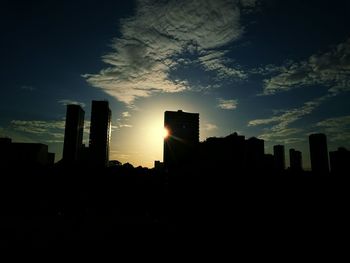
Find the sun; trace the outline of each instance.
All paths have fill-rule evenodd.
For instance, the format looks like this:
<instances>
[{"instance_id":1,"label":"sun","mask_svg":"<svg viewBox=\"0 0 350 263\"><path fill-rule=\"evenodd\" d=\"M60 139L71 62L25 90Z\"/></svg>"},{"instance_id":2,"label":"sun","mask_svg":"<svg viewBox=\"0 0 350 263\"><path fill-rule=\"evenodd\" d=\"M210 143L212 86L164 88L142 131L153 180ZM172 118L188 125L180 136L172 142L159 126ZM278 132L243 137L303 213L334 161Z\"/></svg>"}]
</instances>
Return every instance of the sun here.
<instances>
[{"instance_id":1,"label":"sun","mask_svg":"<svg viewBox=\"0 0 350 263\"><path fill-rule=\"evenodd\" d=\"M163 138L167 138L169 135L169 130L168 129L164 127L163 130Z\"/></svg>"}]
</instances>

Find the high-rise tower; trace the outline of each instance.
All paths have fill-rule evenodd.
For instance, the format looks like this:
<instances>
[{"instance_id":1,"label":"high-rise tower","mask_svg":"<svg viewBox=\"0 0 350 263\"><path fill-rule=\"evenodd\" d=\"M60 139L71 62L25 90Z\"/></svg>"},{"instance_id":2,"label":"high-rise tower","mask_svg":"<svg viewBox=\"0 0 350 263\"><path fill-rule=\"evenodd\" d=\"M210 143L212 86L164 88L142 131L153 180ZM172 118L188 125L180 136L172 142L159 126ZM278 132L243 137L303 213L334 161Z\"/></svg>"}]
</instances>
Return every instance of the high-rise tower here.
<instances>
[{"instance_id":1,"label":"high-rise tower","mask_svg":"<svg viewBox=\"0 0 350 263\"><path fill-rule=\"evenodd\" d=\"M291 149L289 150L290 162L290 170L294 172L299 172L303 170L302 165L302 153L299 151L294 150L296 149Z\"/></svg>"},{"instance_id":2,"label":"high-rise tower","mask_svg":"<svg viewBox=\"0 0 350 263\"><path fill-rule=\"evenodd\" d=\"M312 172L315 174L327 174L329 171L328 154L327 143L327 139L325 134L311 134L309 137L310 156L311 160L311 164Z\"/></svg>"},{"instance_id":3,"label":"high-rise tower","mask_svg":"<svg viewBox=\"0 0 350 263\"><path fill-rule=\"evenodd\" d=\"M90 161L92 165L99 167L105 167L108 165L109 159L110 135L111 131L111 112L108 101L92 101L91 120L90 133L89 148Z\"/></svg>"},{"instance_id":4,"label":"high-rise tower","mask_svg":"<svg viewBox=\"0 0 350 263\"><path fill-rule=\"evenodd\" d=\"M285 169L285 150L283 145L276 145L273 147L274 155L274 165L275 171L279 173L284 171Z\"/></svg>"},{"instance_id":5,"label":"high-rise tower","mask_svg":"<svg viewBox=\"0 0 350 263\"><path fill-rule=\"evenodd\" d=\"M176 112L174 111L166 111L164 117L164 126L167 130L169 135L164 139L164 164L166 169L171 170L182 167L186 166L194 160L199 142L199 113L188 113L180 110Z\"/></svg>"},{"instance_id":6,"label":"high-rise tower","mask_svg":"<svg viewBox=\"0 0 350 263\"><path fill-rule=\"evenodd\" d=\"M64 142L63 155L63 162L70 163L78 161L80 157L82 146L83 135L84 123L84 116L85 112L80 105L67 105Z\"/></svg>"}]
</instances>

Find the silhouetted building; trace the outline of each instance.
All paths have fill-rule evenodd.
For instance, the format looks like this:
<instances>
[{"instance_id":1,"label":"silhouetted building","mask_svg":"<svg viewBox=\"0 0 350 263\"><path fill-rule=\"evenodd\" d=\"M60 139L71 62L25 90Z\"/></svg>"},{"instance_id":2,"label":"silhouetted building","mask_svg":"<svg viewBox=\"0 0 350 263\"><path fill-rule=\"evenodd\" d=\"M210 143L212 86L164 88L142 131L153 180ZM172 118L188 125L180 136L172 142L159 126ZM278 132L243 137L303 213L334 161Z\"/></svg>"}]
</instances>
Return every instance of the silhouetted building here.
<instances>
[{"instance_id":1,"label":"silhouetted building","mask_svg":"<svg viewBox=\"0 0 350 263\"><path fill-rule=\"evenodd\" d=\"M48 161L47 162L49 163L46 163L50 166L54 165L55 161L55 153L52 153L48 152Z\"/></svg>"},{"instance_id":2,"label":"silhouetted building","mask_svg":"<svg viewBox=\"0 0 350 263\"><path fill-rule=\"evenodd\" d=\"M84 163L84 162L88 164L88 163L90 160L89 147L88 147L84 144L82 144L81 152L80 154L82 162Z\"/></svg>"},{"instance_id":3,"label":"silhouetted building","mask_svg":"<svg viewBox=\"0 0 350 263\"><path fill-rule=\"evenodd\" d=\"M9 138L0 138L0 165L3 166L8 164L10 160L10 156L11 152L10 150L11 148L12 140Z\"/></svg>"},{"instance_id":4,"label":"silhouetted building","mask_svg":"<svg viewBox=\"0 0 350 263\"><path fill-rule=\"evenodd\" d=\"M113 160L109 161L109 167L117 167L122 166L122 163L120 161L116 160Z\"/></svg>"},{"instance_id":5,"label":"silhouetted building","mask_svg":"<svg viewBox=\"0 0 350 263\"><path fill-rule=\"evenodd\" d=\"M89 150L90 164L100 167L104 167L108 166L109 158L110 137L111 131L111 111L109 107L108 101L92 101L91 121L90 132Z\"/></svg>"},{"instance_id":6,"label":"silhouetted building","mask_svg":"<svg viewBox=\"0 0 350 263\"><path fill-rule=\"evenodd\" d=\"M80 105L67 105L66 119L65 130L64 144L63 153L63 159L65 163L71 163L76 161L81 160L82 142L83 138L84 122L84 116L85 112L83 110Z\"/></svg>"},{"instance_id":7,"label":"silhouetted building","mask_svg":"<svg viewBox=\"0 0 350 263\"><path fill-rule=\"evenodd\" d=\"M336 151L334 151L330 152L330 162L331 170L332 174L341 175L349 175L350 173L350 152L345 148L341 147Z\"/></svg>"},{"instance_id":8,"label":"silhouetted building","mask_svg":"<svg viewBox=\"0 0 350 263\"><path fill-rule=\"evenodd\" d=\"M154 167L156 170L160 170L163 169L164 165L163 162L162 162L158 160L154 161Z\"/></svg>"},{"instance_id":9,"label":"silhouetted building","mask_svg":"<svg viewBox=\"0 0 350 263\"><path fill-rule=\"evenodd\" d=\"M270 174L274 172L275 166L275 160L274 155L270 154L265 154L264 157L264 172Z\"/></svg>"},{"instance_id":10,"label":"silhouetted building","mask_svg":"<svg viewBox=\"0 0 350 263\"><path fill-rule=\"evenodd\" d=\"M164 148L163 159L165 167L169 171L176 169L186 166L193 162L196 155L196 149L199 143L199 113L187 113L180 110L176 112L170 111L166 111L164 117L164 126L168 131L169 135L164 139Z\"/></svg>"},{"instance_id":11,"label":"silhouetted building","mask_svg":"<svg viewBox=\"0 0 350 263\"><path fill-rule=\"evenodd\" d=\"M12 139L10 138L0 138L0 147L4 146L9 145L12 143Z\"/></svg>"},{"instance_id":12,"label":"silhouetted building","mask_svg":"<svg viewBox=\"0 0 350 263\"><path fill-rule=\"evenodd\" d=\"M264 161L265 157L264 148L264 140L259 139L254 137L247 139L246 142L246 151L245 155L246 161L245 160L246 169L247 171L256 172L261 172L264 167Z\"/></svg>"},{"instance_id":13,"label":"silhouetted building","mask_svg":"<svg viewBox=\"0 0 350 263\"><path fill-rule=\"evenodd\" d=\"M327 139L325 134L311 134L309 137L310 156L312 172L315 174L325 174L329 173L328 153L327 144Z\"/></svg>"},{"instance_id":14,"label":"silhouetted building","mask_svg":"<svg viewBox=\"0 0 350 263\"><path fill-rule=\"evenodd\" d=\"M48 153L48 146L44 144L36 143L13 143L10 138L0 138L0 166L5 167L10 167L24 169L28 167L43 167L53 165L55 156L55 153Z\"/></svg>"},{"instance_id":15,"label":"silhouetted building","mask_svg":"<svg viewBox=\"0 0 350 263\"><path fill-rule=\"evenodd\" d=\"M276 145L273 147L274 155L274 167L275 171L279 173L284 171L285 169L285 150L283 145Z\"/></svg>"},{"instance_id":16,"label":"silhouetted building","mask_svg":"<svg viewBox=\"0 0 350 263\"><path fill-rule=\"evenodd\" d=\"M242 171L244 167L245 149L245 136L240 136L236 132L225 137L219 137L221 138L213 137L207 138L204 142L200 143L199 150L200 165L204 170L203 172L210 170L211 173L227 173L236 174Z\"/></svg>"},{"instance_id":17,"label":"silhouetted building","mask_svg":"<svg viewBox=\"0 0 350 263\"><path fill-rule=\"evenodd\" d=\"M299 151L294 150L296 149L291 149L289 150L290 164L290 170L294 172L299 172L303 170L302 165L302 153Z\"/></svg>"}]
</instances>

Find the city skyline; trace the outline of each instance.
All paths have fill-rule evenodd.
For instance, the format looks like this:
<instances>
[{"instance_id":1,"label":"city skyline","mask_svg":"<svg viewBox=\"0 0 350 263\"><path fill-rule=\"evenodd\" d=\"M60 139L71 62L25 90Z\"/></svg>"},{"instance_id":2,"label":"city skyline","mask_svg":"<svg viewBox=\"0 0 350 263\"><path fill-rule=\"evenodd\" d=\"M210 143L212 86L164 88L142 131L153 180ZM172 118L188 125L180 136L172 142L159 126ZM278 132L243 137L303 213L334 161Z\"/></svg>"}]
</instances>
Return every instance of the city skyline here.
<instances>
[{"instance_id":1,"label":"city skyline","mask_svg":"<svg viewBox=\"0 0 350 263\"><path fill-rule=\"evenodd\" d=\"M320 133L309 134L309 144L311 171L303 168L301 152L292 148L288 149L290 162L288 168L286 164L285 149L284 145L273 145L273 154L265 153L265 141L255 137L246 138L246 136L235 132L224 137L210 137L203 141L199 141L199 131L200 117L198 113L191 113L178 110L178 111L164 111L163 156L163 162L154 159L154 168L156 172L174 175L195 174L204 168L219 175L230 173L237 176L261 173L271 176L291 174L295 176L308 175L320 176L331 175L345 175L350 153L345 147L338 147L336 151L328 151L327 135ZM54 165L55 153L49 153L47 145L38 143L14 143L10 137L0 137L0 146L1 163L3 167L9 168L18 163L23 163L29 167L46 168L63 167L67 168L82 167L103 170L107 168L114 168L119 166L134 167L128 163L122 163L117 160L109 160L109 148L111 129L111 112L108 101L99 101L93 100L91 116L89 145L82 144L82 135L84 127L84 112L80 105L72 104L67 105L64 144L64 157ZM148 170L148 168L137 166L139 168Z\"/></svg>"},{"instance_id":2,"label":"city skyline","mask_svg":"<svg viewBox=\"0 0 350 263\"><path fill-rule=\"evenodd\" d=\"M325 133L328 139L328 152L335 151L340 147L350 148L350 110L348 106L350 81L350 46L349 33L350 19L346 13L350 8L350 3L346 1L278 1L274 0L164 1L129 1L125 3L106 1L27 1L4 1L3 14L0 19L4 34L0 51L3 58L1 63L2 95L0 99L0 137L10 137L15 142L43 143L49 146L49 152L56 152L56 162L62 158L65 122L65 105L70 104L79 104L86 113L83 143L88 146L92 100L108 100L112 112L111 129L110 159L131 163L135 166L153 167L154 160L163 160L163 112L170 111L198 112L201 116L200 129L200 142L210 137L223 137L236 132L249 138L254 136L265 140L265 153L273 153L273 145L284 145L286 167L289 167L289 149L295 149L302 154L302 167L307 170L311 168L308 138L311 133Z\"/></svg>"}]
</instances>

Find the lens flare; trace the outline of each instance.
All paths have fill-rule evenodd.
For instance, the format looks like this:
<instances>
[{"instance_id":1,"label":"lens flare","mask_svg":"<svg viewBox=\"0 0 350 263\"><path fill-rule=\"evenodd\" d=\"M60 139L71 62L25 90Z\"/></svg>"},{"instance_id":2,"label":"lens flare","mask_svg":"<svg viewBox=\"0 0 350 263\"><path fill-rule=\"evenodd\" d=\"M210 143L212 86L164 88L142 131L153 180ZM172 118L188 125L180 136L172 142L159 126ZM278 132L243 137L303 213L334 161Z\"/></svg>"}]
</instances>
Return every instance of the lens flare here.
<instances>
[{"instance_id":1,"label":"lens flare","mask_svg":"<svg viewBox=\"0 0 350 263\"><path fill-rule=\"evenodd\" d=\"M169 130L166 128L164 128L163 131L163 138L167 138L169 135Z\"/></svg>"}]
</instances>

